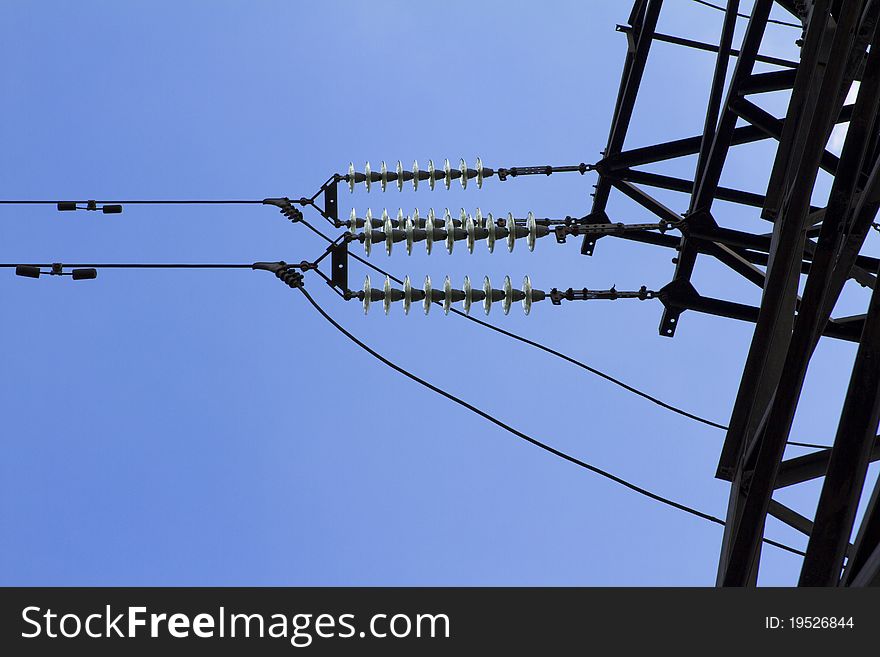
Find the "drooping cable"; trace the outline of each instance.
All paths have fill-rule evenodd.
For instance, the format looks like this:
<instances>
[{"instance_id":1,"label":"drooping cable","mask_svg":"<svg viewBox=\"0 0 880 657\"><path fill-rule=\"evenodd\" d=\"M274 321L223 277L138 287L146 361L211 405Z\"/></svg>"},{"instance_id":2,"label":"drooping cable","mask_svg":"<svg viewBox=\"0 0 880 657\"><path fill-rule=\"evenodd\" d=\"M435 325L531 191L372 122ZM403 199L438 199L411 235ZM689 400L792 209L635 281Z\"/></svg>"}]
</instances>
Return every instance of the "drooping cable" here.
<instances>
[{"instance_id":1,"label":"drooping cable","mask_svg":"<svg viewBox=\"0 0 880 657\"><path fill-rule=\"evenodd\" d=\"M415 382L461 406L525 441L557 457L567 461L653 500L710 522L724 526L725 522L717 517L660 495L568 454L516 429L493 416L443 389L436 386L410 372L381 355L344 328L325 311L303 287L298 287L300 291L313 308L331 325L356 345L387 366ZM764 542L797 555L804 556L804 552L764 537Z\"/></svg>"},{"instance_id":2,"label":"drooping cable","mask_svg":"<svg viewBox=\"0 0 880 657\"><path fill-rule=\"evenodd\" d=\"M727 430L726 426L699 416L667 403L624 382L610 375L547 346L501 328L452 308L450 311L466 319L513 339L546 352L581 368L653 403L663 408L693 420L721 430ZM353 253L349 253L349 257L354 259L380 274L387 276L398 284L403 284L403 281L365 259ZM299 221L325 241L333 243L329 237L304 220Z\"/></svg>"}]
</instances>

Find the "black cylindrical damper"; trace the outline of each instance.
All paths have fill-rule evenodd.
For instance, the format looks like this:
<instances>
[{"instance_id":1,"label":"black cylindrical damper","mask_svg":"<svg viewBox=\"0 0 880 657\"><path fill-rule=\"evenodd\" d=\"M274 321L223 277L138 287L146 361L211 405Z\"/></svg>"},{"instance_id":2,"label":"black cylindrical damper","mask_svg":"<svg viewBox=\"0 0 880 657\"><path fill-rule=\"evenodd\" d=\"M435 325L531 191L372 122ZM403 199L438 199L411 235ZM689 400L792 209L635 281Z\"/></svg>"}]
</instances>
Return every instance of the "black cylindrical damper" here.
<instances>
[{"instance_id":1,"label":"black cylindrical damper","mask_svg":"<svg viewBox=\"0 0 880 657\"><path fill-rule=\"evenodd\" d=\"M57 211L74 211L78 208L75 202L58 202L57 205Z\"/></svg>"},{"instance_id":2,"label":"black cylindrical damper","mask_svg":"<svg viewBox=\"0 0 880 657\"><path fill-rule=\"evenodd\" d=\"M40 274L40 271L39 267L23 265L17 265L15 271L16 275L25 277L34 278L39 278Z\"/></svg>"},{"instance_id":3,"label":"black cylindrical damper","mask_svg":"<svg viewBox=\"0 0 880 657\"><path fill-rule=\"evenodd\" d=\"M110 205L106 205L102 206L102 212L105 214L118 214L123 212L123 206L119 204L112 204Z\"/></svg>"},{"instance_id":4,"label":"black cylindrical damper","mask_svg":"<svg viewBox=\"0 0 880 657\"><path fill-rule=\"evenodd\" d=\"M73 280L80 280L95 279L97 276L97 270L94 268L86 268L82 269L76 269L72 270L71 274Z\"/></svg>"}]
</instances>

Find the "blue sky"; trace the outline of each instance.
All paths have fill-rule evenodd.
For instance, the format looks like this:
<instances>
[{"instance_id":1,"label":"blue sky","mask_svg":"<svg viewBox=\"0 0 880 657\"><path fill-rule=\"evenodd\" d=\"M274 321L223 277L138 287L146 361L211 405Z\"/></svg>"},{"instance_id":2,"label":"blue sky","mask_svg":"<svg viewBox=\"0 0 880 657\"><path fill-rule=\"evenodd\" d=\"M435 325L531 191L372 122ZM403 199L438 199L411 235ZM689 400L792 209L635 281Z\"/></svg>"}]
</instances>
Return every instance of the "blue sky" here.
<instances>
[{"instance_id":1,"label":"blue sky","mask_svg":"<svg viewBox=\"0 0 880 657\"><path fill-rule=\"evenodd\" d=\"M385 368L333 331L299 296L263 272L101 272L96 281L19 278L1 271L0 397L5 453L0 470L0 583L37 585L712 585L722 529L643 498L535 449ZM626 45L613 26L626 21L629 6L618 2L106 2L0 4L0 52L4 89L0 181L2 198L253 198L308 195L349 163L482 158L487 167L595 162L604 146ZM312 276L308 288L335 318L387 357L542 440L681 502L723 517L729 486L712 478L724 433L668 413L574 367L453 316L364 313ZM124 214L58 213L51 207L0 207L1 262L241 262L314 259L324 248L318 239L267 207L126 207ZM490 321L548 344L662 398L723 423L728 419L753 326L686 312L674 340L658 337L659 302L616 301L535 306L531 316L493 314ZM416 280L530 274L535 287L659 288L672 277L671 251L602 238L593 258L580 256L577 239L559 246L550 237L535 250L415 253L373 254L378 265ZM586 214L594 174L487 181L483 188L341 193L341 210L445 209L552 216ZM699 133L714 57L658 43L650 60L628 147ZM832 438L855 348L828 341L814 359L793 436L825 444ZM707 40L717 39L722 14L684 0L668 0L660 29ZM723 182L761 193L773 156L768 144L738 148ZM760 291L703 257L693 281L701 292L757 304ZM794 583L798 558L767 547L761 583ZM755 212L719 202L718 218L728 226L770 231ZM765 52L796 57L797 29L770 26ZM819 489L814 485L781 492L778 499L810 515ZM608 209L613 221L653 221L624 198L614 197ZM767 535L803 548L804 538L770 519ZM685 159L653 170L689 175L695 163ZM857 311L868 297L855 288L840 307ZM687 209L687 196L657 194L677 212ZM781 114L785 99L774 95L760 101ZM353 265L351 279L358 286L365 272Z\"/></svg>"}]
</instances>

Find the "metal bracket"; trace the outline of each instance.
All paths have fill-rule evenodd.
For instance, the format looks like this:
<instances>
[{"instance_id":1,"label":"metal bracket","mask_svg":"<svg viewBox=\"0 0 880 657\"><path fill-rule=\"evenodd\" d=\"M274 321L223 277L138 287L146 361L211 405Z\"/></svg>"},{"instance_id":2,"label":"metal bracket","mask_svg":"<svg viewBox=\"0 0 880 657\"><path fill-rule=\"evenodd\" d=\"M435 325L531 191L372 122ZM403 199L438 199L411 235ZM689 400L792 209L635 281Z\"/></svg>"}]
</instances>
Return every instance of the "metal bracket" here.
<instances>
[{"instance_id":1,"label":"metal bracket","mask_svg":"<svg viewBox=\"0 0 880 657\"><path fill-rule=\"evenodd\" d=\"M339 226L338 213L337 184L334 182L326 187L324 191L324 213L335 225Z\"/></svg>"},{"instance_id":2,"label":"metal bracket","mask_svg":"<svg viewBox=\"0 0 880 657\"><path fill-rule=\"evenodd\" d=\"M604 236L600 234L598 235L585 235L581 250L582 255L592 256L597 240ZM593 212L586 216L586 221L590 223L601 224L611 224L610 220L606 212L603 210L598 212Z\"/></svg>"},{"instance_id":3,"label":"metal bracket","mask_svg":"<svg viewBox=\"0 0 880 657\"><path fill-rule=\"evenodd\" d=\"M347 240L331 248L331 280L333 285L343 292L349 291L348 282L348 257Z\"/></svg>"}]
</instances>

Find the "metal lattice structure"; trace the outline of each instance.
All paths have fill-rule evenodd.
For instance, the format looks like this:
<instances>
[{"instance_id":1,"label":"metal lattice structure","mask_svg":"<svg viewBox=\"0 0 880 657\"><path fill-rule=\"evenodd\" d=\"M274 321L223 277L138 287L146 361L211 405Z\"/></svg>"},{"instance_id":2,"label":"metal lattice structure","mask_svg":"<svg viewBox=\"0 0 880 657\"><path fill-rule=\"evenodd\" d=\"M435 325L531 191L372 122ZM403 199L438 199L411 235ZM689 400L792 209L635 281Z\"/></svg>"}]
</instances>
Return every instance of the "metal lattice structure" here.
<instances>
[{"instance_id":1,"label":"metal lattice structure","mask_svg":"<svg viewBox=\"0 0 880 657\"><path fill-rule=\"evenodd\" d=\"M731 484L726 522L650 493L652 498L725 526L716 584L743 587L757 582L762 542L800 553L763 536L767 514L810 536L799 583L806 586L880 585L880 481L875 486L853 545L850 541L870 462L880 459L880 291L876 285L880 260L861 253L880 205L880 0L754 0L741 44L733 48L740 0L727 0L719 43L704 43L657 31L663 0L635 0L627 25L617 26L629 43L604 158L592 165L486 168L478 157L474 167L428 164L427 169L382 166L332 175L312 197L225 201L59 201L58 211L86 210L118 215L124 204L171 203L231 203L276 206L287 219L306 226L330 245L315 261L229 264L2 264L24 277L69 276L74 280L95 278L98 268L237 268L269 271L290 287L301 289L318 311L350 338L401 373L407 373L372 351L328 317L303 290L304 273L315 272L346 301L359 300L366 310L380 300L387 314L392 302L402 302L405 313L420 303L426 313L436 304L448 314L453 303L462 303L461 315L499 303L505 314L515 302L528 314L533 302L633 299L658 299L664 306L659 333L672 338L684 311L689 310L755 323L754 332L715 475ZM390 255L397 243L410 254L417 241L452 252L456 241L473 253L475 241L484 240L491 253L497 241L512 251L518 240L533 250L537 239L552 236L561 244L569 237L582 238L581 254L591 256L601 237L615 237L676 250L673 280L658 290L536 289L527 276L520 291L507 278L501 288L465 278L463 289L454 288L449 278L435 287L427 277L421 289L348 252L351 242L362 244L368 257L374 247ZM580 218L493 217L491 213L412 212L339 218L338 186L394 188L459 184L483 186L484 179L589 172L599 174L590 213ZM715 53L715 64L702 131L694 136L632 149L624 147L651 48L655 41ZM809 362L822 337L859 344L833 447L795 458L784 459ZM776 143L775 160L763 195L720 185L731 148L761 141ZM762 290L760 306L701 295L691 281L699 256L711 257ZM762 55L760 49L772 9L779 5L802 24L799 62ZM712 209L717 200L757 209L773 229L769 235L720 226ZM775 490L825 477L813 520L772 499ZM654 223L615 224L606 209L615 189L656 217ZM831 317L847 280L874 289L863 315ZM372 286L368 277L361 292L349 288L349 257L385 275L384 286ZM697 157L692 178L666 176L643 168L679 158ZM788 92L786 115L774 117L751 97L768 92ZM657 199L655 189L689 193L689 210L680 216ZM333 239L310 225L296 205L316 211L336 229L347 230ZM820 170L831 174L831 190L824 208L811 205ZM832 130L840 123L850 123L840 157L826 150ZM592 471L607 474L492 419L498 426ZM603 375L665 408L718 428L723 426L678 409ZM490 420L485 413L414 376L407 376ZM861 83L855 103L846 104L853 83ZM561 356L527 339L499 330L507 335ZM2 201L6 203L53 203L57 201ZM609 477L645 495L646 490ZM328 258L329 276L318 266ZM756 72L758 62L771 70Z\"/></svg>"},{"instance_id":2,"label":"metal lattice structure","mask_svg":"<svg viewBox=\"0 0 880 657\"><path fill-rule=\"evenodd\" d=\"M717 580L719 586L746 586L756 582L767 514L810 536L799 583L806 586L880 585L880 486L876 486L853 545L850 540L869 463L880 458L880 437L876 436L880 411L880 294L875 285L879 261L859 254L880 205L880 31L877 26L880 3L874 0L755 0L739 50L732 47L739 0L728 0L719 44L703 43L657 32L662 0L636 0L624 31L629 45L604 159L595 166L599 176L591 216L594 221L608 221L606 207L611 191L618 190L666 222L682 219L646 191L656 188L690 193L690 206L680 226L681 236L642 232L617 236L678 250L674 279L657 293L665 307L659 334L672 338L683 310L690 310L754 322L755 329L716 474L732 485ZM656 40L717 53L702 135L626 151L624 143L651 47ZM858 350L833 447L796 458L783 458L810 358L822 337L857 342ZM779 143L765 195L720 186L729 151L736 145L771 139ZM759 307L701 296L690 281L699 256L712 257L763 290ZM759 53L771 10L777 4L803 23L800 62L767 57ZM716 199L760 209L762 218L772 222L772 235L754 234L719 226L712 213ZM812 521L773 499L773 491L821 477L825 477L815 517ZM840 318L830 316L848 279L875 289L864 315ZM649 173L636 167L696 154L697 164L692 180ZM786 116L773 116L750 99L754 94L790 90ZM820 169L834 177L826 207L812 207L811 198ZM850 124L840 158L825 149L833 127L846 121ZM855 81L861 82L856 102L846 106L847 93ZM597 241L589 236L583 239L582 254L591 255ZM769 72L754 72L757 61L772 65Z\"/></svg>"}]
</instances>

